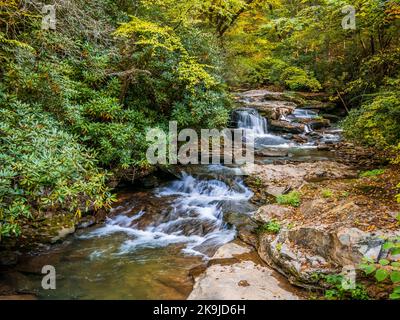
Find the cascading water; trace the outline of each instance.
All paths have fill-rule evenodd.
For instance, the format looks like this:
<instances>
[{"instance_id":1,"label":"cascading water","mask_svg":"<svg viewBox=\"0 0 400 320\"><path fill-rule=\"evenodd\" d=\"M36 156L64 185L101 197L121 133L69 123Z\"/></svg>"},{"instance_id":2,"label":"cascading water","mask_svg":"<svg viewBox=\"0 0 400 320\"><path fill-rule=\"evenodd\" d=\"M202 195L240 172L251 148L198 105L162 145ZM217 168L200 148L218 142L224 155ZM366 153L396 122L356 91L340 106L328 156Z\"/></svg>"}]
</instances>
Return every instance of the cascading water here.
<instances>
[{"instance_id":1,"label":"cascading water","mask_svg":"<svg viewBox=\"0 0 400 320\"><path fill-rule=\"evenodd\" d=\"M267 119L263 117L259 114L257 110L248 108L249 109L238 110L236 111L237 119L237 127L243 129L249 129L256 135L263 135L268 133L268 126Z\"/></svg>"},{"instance_id":2,"label":"cascading water","mask_svg":"<svg viewBox=\"0 0 400 320\"><path fill-rule=\"evenodd\" d=\"M261 116L256 109L248 108L243 108L235 111L236 122L239 129L246 129L246 135L250 134L253 135L255 143L255 148L258 149L267 147L271 146L278 147L282 146L287 147L289 143L289 141L277 135L272 134L268 132L268 123L266 118Z\"/></svg>"},{"instance_id":3,"label":"cascading water","mask_svg":"<svg viewBox=\"0 0 400 320\"><path fill-rule=\"evenodd\" d=\"M121 214L109 219L104 226L80 237L84 238L101 237L116 233L124 233L129 237L121 244L118 254L125 254L139 249L164 247L174 244L185 244L183 251L188 254L207 256L207 253L234 239L236 233L234 229L227 226L223 219L223 207L226 202L247 202L252 196L252 192L239 180L235 180L233 186L228 186L225 182L218 180L199 180L190 175L183 174L182 178L165 187L156 190L155 195L160 198L167 197L176 197L169 209L163 211L159 218L143 229L139 228L137 222L146 212L142 211L131 217Z\"/></svg>"}]
</instances>

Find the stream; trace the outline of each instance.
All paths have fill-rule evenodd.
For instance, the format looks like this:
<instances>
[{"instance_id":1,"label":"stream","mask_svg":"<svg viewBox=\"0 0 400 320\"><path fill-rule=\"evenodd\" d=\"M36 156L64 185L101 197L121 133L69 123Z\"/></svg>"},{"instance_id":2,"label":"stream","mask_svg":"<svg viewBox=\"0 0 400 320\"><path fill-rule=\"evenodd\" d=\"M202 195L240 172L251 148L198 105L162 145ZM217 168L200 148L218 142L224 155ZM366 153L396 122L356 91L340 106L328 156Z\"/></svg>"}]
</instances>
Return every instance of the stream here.
<instances>
[{"instance_id":1,"label":"stream","mask_svg":"<svg viewBox=\"0 0 400 320\"><path fill-rule=\"evenodd\" d=\"M191 166L181 171L179 180L161 182L157 187L147 189L123 190L119 192L118 200L104 224L79 230L60 244L53 245L40 253L21 257L17 266L8 273L19 293L33 294L40 299L186 299L192 290L193 281L189 271L193 268L206 263L219 247L235 239L237 235L235 223L227 222L226 216L233 214L246 218L254 213L258 208L249 201L253 195L252 191L246 187L239 173L240 168L228 167L221 165ZM303 134L304 142L300 143L293 140L291 134L270 132L267 119L260 116L256 109L242 108L236 112L237 127L251 129L255 137L256 150L275 152L273 156L256 157L256 161L263 163L271 163L277 160L304 161L329 159L333 156L329 152L318 150L315 135L312 134L312 129L307 126ZM42 290L40 284L43 275L33 271L44 265L54 265L57 273L57 290ZM340 137L340 132L333 128L328 128L318 136L319 141L337 141ZM297 109L286 121L316 117L317 113L307 110Z\"/></svg>"}]
</instances>

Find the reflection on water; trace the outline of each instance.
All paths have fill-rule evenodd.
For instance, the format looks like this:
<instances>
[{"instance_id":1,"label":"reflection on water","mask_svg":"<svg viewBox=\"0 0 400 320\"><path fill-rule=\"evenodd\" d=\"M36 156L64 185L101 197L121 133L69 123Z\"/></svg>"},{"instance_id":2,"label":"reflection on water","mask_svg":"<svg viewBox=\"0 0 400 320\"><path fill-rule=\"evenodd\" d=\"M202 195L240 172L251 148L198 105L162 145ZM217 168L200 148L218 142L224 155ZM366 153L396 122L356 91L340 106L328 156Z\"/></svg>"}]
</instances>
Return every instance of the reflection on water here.
<instances>
[{"instance_id":1,"label":"reflection on water","mask_svg":"<svg viewBox=\"0 0 400 320\"><path fill-rule=\"evenodd\" d=\"M196 178L184 173L180 179L153 190L137 192L130 192L120 195L120 201L115 207L104 225L80 231L70 238L66 242L39 256L28 258L20 268L25 269L33 265L55 265L57 273L57 289L48 291L39 289L41 278L39 267L33 270L36 274L29 271L18 286L23 287L25 292L34 292L39 298L66 299L185 299L190 293L192 286L192 280L189 274L190 269L203 263L222 245L234 239L236 234L235 226L224 221L224 213L229 207L229 213L236 212L249 207L248 202L252 195L251 191L245 187L242 181L234 177L227 183L221 180ZM215 171L215 167L204 170L209 174Z\"/></svg>"}]
</instances>

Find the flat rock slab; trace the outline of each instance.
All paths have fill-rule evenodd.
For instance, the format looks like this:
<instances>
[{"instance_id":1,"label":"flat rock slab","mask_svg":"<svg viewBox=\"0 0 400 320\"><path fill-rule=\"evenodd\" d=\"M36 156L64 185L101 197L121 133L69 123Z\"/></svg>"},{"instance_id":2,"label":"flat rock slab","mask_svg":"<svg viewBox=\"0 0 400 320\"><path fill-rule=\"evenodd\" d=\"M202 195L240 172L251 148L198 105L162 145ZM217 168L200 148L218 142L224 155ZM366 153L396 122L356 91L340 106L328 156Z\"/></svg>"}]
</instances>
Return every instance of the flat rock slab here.
<instances>
[{"instance_id":1,"label":"flat rock slab","mask_svg":"<svg viewBox=\"0 0 400 320\"><path fill-rule=\"evenodd\" d=\"M280 281L273 275L274 272L270 268L258 265L251 261L244 261L231 265L213 265L207 269L205 273L198 277L192 292L187 300L297 300L300 298L293 293L286 290L280 285Z\"/></svg>"},{"instance_id":2,"label":"flat rock slab","mask_svg":"<svg viewBox=\"0 0 400 320\"><path fill-rule=\"evenodd\" d=\"M218 249L216 253L214 254L213 259L227 259L234 258L236 254L237 255L241 255L247 253L248 253L252 250L248 247L242 246L232 242L227 244L226 244Z\"/></svg>"}]
</instances>

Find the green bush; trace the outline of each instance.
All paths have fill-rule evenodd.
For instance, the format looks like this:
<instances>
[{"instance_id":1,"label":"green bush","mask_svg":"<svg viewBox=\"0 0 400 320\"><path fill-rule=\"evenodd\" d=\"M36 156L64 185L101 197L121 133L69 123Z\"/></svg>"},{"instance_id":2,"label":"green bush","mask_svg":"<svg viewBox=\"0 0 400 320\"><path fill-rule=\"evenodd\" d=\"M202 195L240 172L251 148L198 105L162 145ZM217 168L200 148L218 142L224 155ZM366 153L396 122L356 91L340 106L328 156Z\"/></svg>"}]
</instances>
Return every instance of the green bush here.
<instances>
[{"instance_id":1,"label":"green bush","mask_svg":"<svg viewBox=\"0 0 400 320\"><path fill-rule=\"evenodd\" d=\"M359 266L360 269L364 271L366 275L373 275L376 282L379 283L386 281L390 281L394 286L393 291L390 295L390 299L396 300L400 300L400 262L395 259L391 261L387 259L382 259L375 263L375 261L369 258L364 258L364 261ZM383 249L388 251L393 256L400 254L400 237L397 237L388 241L384 244Z\"/></svg>"},{"instance_id":2,"label":"green bush","mask_svg":"<svg viewBox=\"0 0 400 320\"><path fill-rule=\"evenodd\" d=\"M272 220L267 223L261 226L260 231L262 232L266 232L276 234L280 232L281 228L281 226L279 222L275 220Z\"/></svg>"},{"instance_id":3,"label":"green bush","mask_svg":"<svg viewBox=\"0 0 400 320\"><path fill-rule=\"evenodd\" d=\"M34 218L44 212L49 211L56 212L60 211L69 212L73 215L110 206L113 198L105 184L107 173L99 169L92 152L79 144L76 137L64 131L59 124L50 114L43 111L40 106L24 104L14 99L8 99L0 102L0 157L2 165L0 172L0 232L2 236L20 235L20 222L24 219Z\"/></svg>"},{"instance_id":4,"label":"green bush","mask_svg":"<svg viewBox=\"0 0 400 320\"><path fill-rule=\"evenodd\" d=\"M289 205L295 207L296 207L300 206L301 202L301 198L300 193L296 191L293 191L287 194L276 196L277 203L283 205Z\"/></svg>"},{"instance_id":5,"label":"green bush","mask_svg":"<svg viewBox=\"0 0 400 320\"><path fill-rule=\"evenodd\" d=\"M385 169L376 169L372 170L366 171L360 173L360 177L373 177L381 175L385 173Z\"/></svg>"},{"instance_id":6,"label":"green bush","mask_svg":"<svg viewBox=\"0 0 400 320\"><path fill-rule=\"evenodd\" d=\"M253 78L253 82L271 83L283 86L291 90L304 90L317 91L323 88L322 87L318 80L311 74L300 68L289 64L279 59L273 58L266 58L254 69Z\"/></svg>"}]
</instances>

